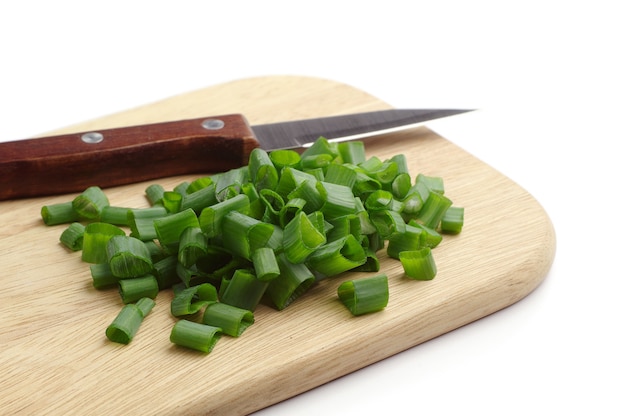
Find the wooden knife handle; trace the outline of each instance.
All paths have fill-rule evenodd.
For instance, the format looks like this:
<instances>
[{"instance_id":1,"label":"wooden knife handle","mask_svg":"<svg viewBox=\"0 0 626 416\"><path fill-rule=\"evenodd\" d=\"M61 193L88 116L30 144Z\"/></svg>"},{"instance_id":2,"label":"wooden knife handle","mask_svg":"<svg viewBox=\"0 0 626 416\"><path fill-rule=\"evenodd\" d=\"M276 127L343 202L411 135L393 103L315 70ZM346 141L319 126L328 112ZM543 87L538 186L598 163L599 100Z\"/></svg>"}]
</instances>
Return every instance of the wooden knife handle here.
<instances>
[{"instance_id":1,"label":"wooden knife handle","mask_svg":"<svg viewBox=\"0 0 626 416\"><path fill-rule=\"evenodd\" d=\"M0 200L78 192L95 185L103 188L170 176L199 173L214 173L245 165L252 150L259 145L247 121L241 114L227 115L76 133L10 142L0 143Z\"/></svg>"}]
</instances>

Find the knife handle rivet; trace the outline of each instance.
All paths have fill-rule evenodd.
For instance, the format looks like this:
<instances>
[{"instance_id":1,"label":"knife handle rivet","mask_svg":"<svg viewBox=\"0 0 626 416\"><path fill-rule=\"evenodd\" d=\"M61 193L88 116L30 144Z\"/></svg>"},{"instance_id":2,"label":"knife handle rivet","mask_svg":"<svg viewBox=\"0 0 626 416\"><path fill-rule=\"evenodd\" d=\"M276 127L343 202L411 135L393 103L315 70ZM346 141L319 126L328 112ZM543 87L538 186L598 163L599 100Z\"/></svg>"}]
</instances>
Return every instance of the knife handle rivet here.
<instances>
[{"instance_id":1,"label":"knife handle rivet","mask_svg":"<svg viewBox=\"0 0 626 416\"><path fill-rule=\"evenodd\" d=\"M103 141L104 137L101 133L97 132L87 132L89 133L85 133L81 136L81 140L86 143L91 144L99 143Z\"/></svg>"},{"instance_id":2,"label":"knife handle rivet","mask_svg":"<svg viewBox=\"0 0 626 416\"><path fill-rule=\"evenodd\" d=\"M222 120L216 119L207 119L202 122L202 127L208 130L218 130L223 128L225 124Z\"/></svg>"}]
</instances>

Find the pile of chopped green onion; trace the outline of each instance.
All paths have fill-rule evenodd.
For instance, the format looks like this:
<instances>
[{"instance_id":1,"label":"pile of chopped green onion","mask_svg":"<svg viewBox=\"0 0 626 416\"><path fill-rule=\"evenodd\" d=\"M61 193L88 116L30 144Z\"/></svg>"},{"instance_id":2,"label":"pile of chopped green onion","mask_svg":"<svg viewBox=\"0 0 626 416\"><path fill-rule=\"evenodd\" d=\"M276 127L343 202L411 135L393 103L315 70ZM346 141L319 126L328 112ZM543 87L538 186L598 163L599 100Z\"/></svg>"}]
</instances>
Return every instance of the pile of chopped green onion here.
<instances>
[{"instance_id":1,"label":"pile of chopped green onion","mask_svg":"<svg viewBox=\"0 0 626 416\"><path fill-rule=\"evenodd\" d=\"M72 251L81 251L82 260L90 264L93 286L99 290L117 286L124 307L105 332L110 341L128 344L154 305L154 299L161 290L172 289L171 314L179 319L171 330L170 339L174 344L209 353L222 335L238 337L254 322L254 311L262 301L281 311L302 296L317 282L350 271L373 272L374 276L342 282L337 288L337 298L355 316L380 311L387 306L389 295L387 274L381 274L378 253L385 249L388 256L399 260L407 277L416 280L432 280L437 272L431 250L441 242L443 234L458 234L463 227L464 211L445 196L442 178L420 174L413 178L409 175L405 155L397 155L387 160L365 156L363 141L332 143L321 137L301 154L291 150L280 150L269 153L261 149L253 149L247 166L181 183L170 191L155 183L146 188L147 208L112 207L102 188L91 186L71 201L41 207L41 216L46 225L67 224L59 240Z\"/></svg>"}]
</instances>

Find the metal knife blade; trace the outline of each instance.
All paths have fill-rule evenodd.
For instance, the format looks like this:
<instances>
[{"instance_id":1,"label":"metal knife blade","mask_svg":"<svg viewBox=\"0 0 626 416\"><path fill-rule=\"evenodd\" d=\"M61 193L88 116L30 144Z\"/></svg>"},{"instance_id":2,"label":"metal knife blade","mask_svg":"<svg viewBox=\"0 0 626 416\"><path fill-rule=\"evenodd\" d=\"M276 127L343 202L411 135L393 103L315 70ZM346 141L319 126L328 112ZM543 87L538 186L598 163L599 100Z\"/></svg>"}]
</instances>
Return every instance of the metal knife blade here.
<instances>
[{"instance_id":1,"label":"metal knife blade","mask_svg":"<svg viewBox=\"0 0 626 416\"><path fill-rule=\"evenodd\" d=\"M252 129L262 148L268 151L282 149L305 147L321 136L333 141L339 141L356 140L414 127L427 121L463 113L470 110L452 109L392 109L386 110L336 116L276 123L253 126Z\"/></svg>"},{"instance_id":2,"label":"metal knife blade","mask_svg":"<svg viewBox=\"0 0 626 416\"><path fill-rule=\"evenodd\" d=\"M237 114L217 116L76 133L0 143L0 177L3 183L0 189L0 200L79 192L94 184L104 188L183 174L216 173L247 164L250 151L259 146L267 151L303 147L322 136L335 141L357 139L412 127L430 120L462 113L471 110L433 109L403 110L379 111L268 124L251 127L243 115Z\"/></svg>"}]
</instances>

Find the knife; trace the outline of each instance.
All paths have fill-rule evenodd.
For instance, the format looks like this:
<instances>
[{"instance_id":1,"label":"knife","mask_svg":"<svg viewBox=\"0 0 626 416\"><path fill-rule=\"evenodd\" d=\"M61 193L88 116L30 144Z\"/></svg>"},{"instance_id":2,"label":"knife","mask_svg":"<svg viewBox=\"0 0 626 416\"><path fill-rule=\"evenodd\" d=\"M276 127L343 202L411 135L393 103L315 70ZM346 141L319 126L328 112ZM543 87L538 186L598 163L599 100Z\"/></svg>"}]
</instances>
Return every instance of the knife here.
<instances>
[{"instance_id":1,"label":"knife","mask_svg":"<svg viewBox=\"0 0 626 416\"><path fill-rule=\"evenodd\" d=\"M0 143L0 175L3 183L0 189L0 200L79 192L94 184L103 188L171 176L224 171L247 164L250 151L259 146L267 151L303 148L322 136L332 141L354 140L414 127L429 120L460 114L470 110L452 109L393 109L387 110L251 126L242 114L232 114L59 135Z\"/></svg>"}]
</instances>

